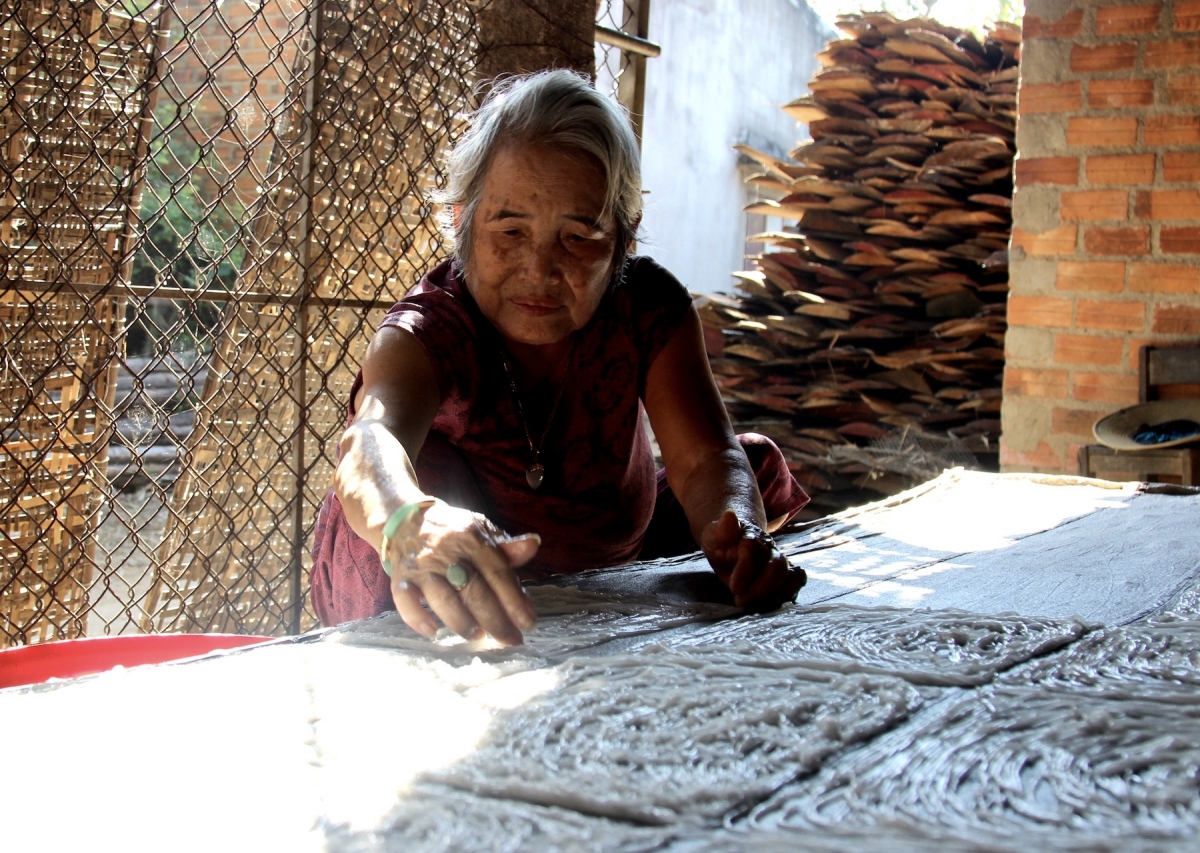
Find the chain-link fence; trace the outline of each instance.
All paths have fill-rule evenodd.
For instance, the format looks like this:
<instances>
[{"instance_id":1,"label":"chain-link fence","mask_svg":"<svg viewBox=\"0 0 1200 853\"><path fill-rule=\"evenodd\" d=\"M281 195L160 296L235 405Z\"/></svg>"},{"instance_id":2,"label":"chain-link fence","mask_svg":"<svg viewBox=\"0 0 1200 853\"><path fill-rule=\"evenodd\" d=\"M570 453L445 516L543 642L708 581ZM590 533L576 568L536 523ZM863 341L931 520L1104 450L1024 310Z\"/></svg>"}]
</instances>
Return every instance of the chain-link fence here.
<instances>
[{"instance_id":1,"label":"chain-link fence","mask_svg":"<svg viewBox=\"0 0 1200 853\"><path fill-rule=\"evenodd\" d=\"M4 292L1 489L5 573L0 577L0 637L15 642L135 630L217 630L271 632L305 628L305 543L329 477L346 394L378 316L442 253L428 201L440 178L438 162L469 104L475 48L471 8L449 0L349 0L334 2L176 0L164 5L78 0L41 0L5 5L3 47L5 126Z\"/></svg>"},{"instance_id":2,"label":"chain-link fence","mask_svg":"<svg viewBox=\"0 0 1200 853\"><path fill-rule=\"evenodd\" d=\"M0 113L3 117L0 320L0 645L138 631L296 632L315 624L307 603L308 541L331 476L347 395L367 344L386 308L445 254L430 208L445 154L471 105L479 0L19 0L0 8ZM634 108L620 48L597 49L617 73L598 80ZM623 12L618 29L637 33L637 8ZM623 4L601 0L601 17Z\"/></svg>"},{"instance_id":3,"label":"chain-link fence","mask_svg":"<svg viewBox=\"0 0 1200 853\"><path fill-rule=\"evenodd\" d=\"M628 109L635 130L640 140L643 121L647 56L657 56L657 46L637 43L648 41L650 0L597 0L597 39L595 53L596 85L599 90L609 92ZM620 34L633 38L620 39Z\"/></svg>"}]
</instances>

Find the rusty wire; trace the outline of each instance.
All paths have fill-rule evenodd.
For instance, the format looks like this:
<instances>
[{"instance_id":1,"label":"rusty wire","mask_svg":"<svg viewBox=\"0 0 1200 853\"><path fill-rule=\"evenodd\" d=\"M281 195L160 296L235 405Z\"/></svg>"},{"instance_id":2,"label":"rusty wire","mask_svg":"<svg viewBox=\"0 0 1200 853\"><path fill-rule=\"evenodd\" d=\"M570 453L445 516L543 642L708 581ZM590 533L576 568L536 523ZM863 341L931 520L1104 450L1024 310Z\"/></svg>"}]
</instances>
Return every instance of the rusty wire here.
<instances>
[{"instance_id":1,"label":"rusty wire","mask_svg":"<svg viewBox=\"0 0 1200 853\"><path fill-rule=\"evenodd\" d=\"M597 43L595 49L596 87L609 93L628 110L639 140L641 136L645 86L645 59L609 45ZM646 38L649 21L650 0L598 0L597 25L635 36Z\"/></svg>"},{"instance_id":2,"label":"rusty wire","mask_svg":"<svg viewBox=\"0 0 1200 853\"><path fill-rule=\"evenodd\" d=\"M443 180L442 159L471 105L479 3L472 0L18 0L0 6L0 115L4 116L0 240L0 646L137 631L298 632L316 623L307 603L308 543L332 471L346 398L369 338L387 307L445 254L432 214L431 195ZM632 107L634 88L619 50L597 47L614 94ZM603 0L599 14L614 28L637 32L636 0Z\"/></svg>"}]
</instances>

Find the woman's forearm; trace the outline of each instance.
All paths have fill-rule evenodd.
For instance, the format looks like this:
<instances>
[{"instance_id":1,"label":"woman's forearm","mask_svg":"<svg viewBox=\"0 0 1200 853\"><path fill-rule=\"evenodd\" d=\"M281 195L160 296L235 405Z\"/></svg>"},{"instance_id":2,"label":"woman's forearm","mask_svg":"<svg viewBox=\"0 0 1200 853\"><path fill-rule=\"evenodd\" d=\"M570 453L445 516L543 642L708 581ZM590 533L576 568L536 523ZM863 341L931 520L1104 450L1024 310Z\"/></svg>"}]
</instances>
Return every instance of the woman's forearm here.
<instances>
[{"instance_id":1,"label":"woman's forearm","mask_svg":"<svg viewBox=\"0 0 1200 853\"><path fill-rule=\"evenodd\" d=\"M738 518L766 529L767 520L755 478L744 451L739 447L730 447L713 453L696 465L677 494L688 520L693 537L699 542L703 530L711 523L717 520L728 510L734 511Z\"/></svg>"},{"instance_id":2,"label":"woman's forearm","mask_svg":"<svg viewBox=\"0 0 1200 853\"><path fill-rule=\"evenodd\" d=\"M692 309L669 343L662 349L647 374L645 405L662 452L668 480L687 517L692 534L699 544L703 531L730 509L742 522L753 524L765 530L766 519L754 472L732 428L721 397L711 373L698 314Z\"/></svg>"},{"instance_id":3,"label":"woman's forearm","mask_svg":"<svg viewBox=\"0 0 1200 853\"><path fill-rule=\"evenodd\" d=\"M414 467L408 453L401 442L379 420L353 423L346 431L340 443L341 458L334 475L334 488L352 530L378 550L382 543L382 530L390 516L398 507L425 497L418 485Z\"/></svg>"}]
</instances>

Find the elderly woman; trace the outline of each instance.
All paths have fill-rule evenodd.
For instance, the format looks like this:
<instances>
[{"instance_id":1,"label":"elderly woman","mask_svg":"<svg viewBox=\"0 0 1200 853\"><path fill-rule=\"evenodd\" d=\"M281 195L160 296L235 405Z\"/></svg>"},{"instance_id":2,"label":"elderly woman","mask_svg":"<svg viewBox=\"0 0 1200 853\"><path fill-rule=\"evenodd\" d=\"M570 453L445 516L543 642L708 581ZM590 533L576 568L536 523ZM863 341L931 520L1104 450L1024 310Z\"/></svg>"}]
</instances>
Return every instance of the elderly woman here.
<instances>
[{"instance_id":1,"label":"elderly woman","mask_svg":"<svg viewBox=\"0 0 1200 853\"><path fill-rule=\"evenodd\" d=\"M763 610L795 598L805 574L787 563L769 534L808 501L774 444L759 436L735 436L709 369L698 316L684 287L651 259L627 256L641 217L639 154L626 117L579 76L559 70L509 80L495 87L450 156L444 220L455 256L434 269L388 313L369 348L352 396L335 479L317 524L312 589L316 611L325 625L370 616L394 606L412 629L432 637L438 619L461 636L518 644L537 617L520 581L700 549L740 606ZM660 445L666 472L657 472L643 422L643 407Z\"/></svg>"}]
</instances>

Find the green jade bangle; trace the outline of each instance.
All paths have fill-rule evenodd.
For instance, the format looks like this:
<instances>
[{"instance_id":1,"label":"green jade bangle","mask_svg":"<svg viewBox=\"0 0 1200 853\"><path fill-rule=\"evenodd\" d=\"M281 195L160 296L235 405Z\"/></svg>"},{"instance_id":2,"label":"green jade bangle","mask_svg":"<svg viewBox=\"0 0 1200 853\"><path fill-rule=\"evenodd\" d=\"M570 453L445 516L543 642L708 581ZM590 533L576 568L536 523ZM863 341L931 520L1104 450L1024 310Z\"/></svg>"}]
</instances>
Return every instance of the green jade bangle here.
<instances>
[{"instance_id":1,"label":"green jade bangle","mask_svg":"<svg viewBox=\"0 0 1200 853\"><path fill-rule=\"evenodd\" d=\"M382 532L381 557L382 566L385 572L390 578L393 574L393 568L389 554L392 539L396 536L401 526L411 517L418 512L422 513L440 501L436 499L428 499L405 504L395 510L385 524Z\"/></svg>"}]
</instances>

